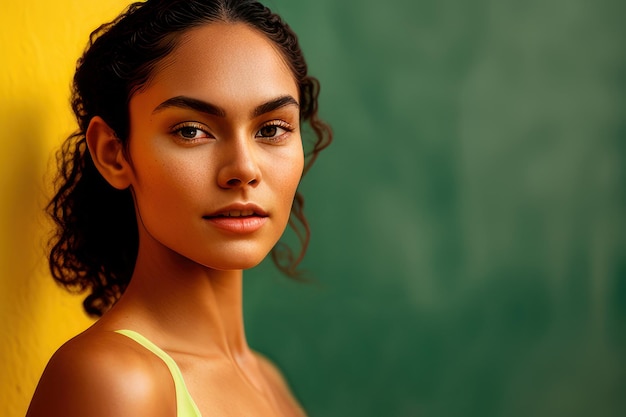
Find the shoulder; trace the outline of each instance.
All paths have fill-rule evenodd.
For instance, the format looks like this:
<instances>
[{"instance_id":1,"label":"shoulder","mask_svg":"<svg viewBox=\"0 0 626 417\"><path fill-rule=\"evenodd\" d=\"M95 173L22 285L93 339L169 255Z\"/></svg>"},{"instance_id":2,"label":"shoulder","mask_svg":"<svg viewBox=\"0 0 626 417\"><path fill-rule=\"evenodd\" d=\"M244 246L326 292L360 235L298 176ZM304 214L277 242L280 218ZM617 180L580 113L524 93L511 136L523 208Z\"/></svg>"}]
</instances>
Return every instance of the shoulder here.
<instances>
[{"instance_id":1,"label":"shoulder","mask_svg":"<svg viewBox=\"0 0 626 417\"><path fill-rule=\"evenodd\" d=\"M262 373L263 373L264 377L274 385L275 384L288 390L288 385L286 380L282 373L276 365L268 358L264 355L258 352L254 353Z\"/></svg>"},{"instance_id":2,"label":"shoulder","mask_svg":"<svg viewBox=\"0 0 626 417\"><path fill-rule=\"evenodd\" d=\"M42 376L31 403L27 417L48 416L61 416L68 417L89 415L95 417L151 415L156 417L176 415L176 402L173 381L164 363L157 357L133 341L118 333L98 331L80 335L63 345L51 358Z\"/></svg>"},{"instance_id":3,"label":"shoulder","mask_svg":"<svg viewBox=\"0 0 626 417\"><path fill-rule=\"evenodd\" d=\"M269 359L265 356L255 351L255 356L259 365L261 372L272 388L275 397L284 411L285 409L285 415L302 416L306 416L301 406L295 397L287 381L282 373L276 365Z\"/></svg>"}]
</instances>

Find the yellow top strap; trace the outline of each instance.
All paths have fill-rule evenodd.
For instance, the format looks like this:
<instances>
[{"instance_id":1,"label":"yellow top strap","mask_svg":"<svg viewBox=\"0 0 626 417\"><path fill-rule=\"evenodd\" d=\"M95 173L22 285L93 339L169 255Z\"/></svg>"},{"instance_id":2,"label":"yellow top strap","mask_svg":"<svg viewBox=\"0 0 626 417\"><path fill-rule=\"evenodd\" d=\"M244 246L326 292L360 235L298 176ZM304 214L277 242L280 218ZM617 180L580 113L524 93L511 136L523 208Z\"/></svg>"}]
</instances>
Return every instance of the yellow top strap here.
<instances>
[{"instance_id":1,"label":"yellow top strap","mask_svg":"<svg viewBox=\"0 0 626 417\"><path fill-rule=\"evenodd\" d=\"M201 414L187 389L180 370L174 360L166 353L142 335L134 331L122 329L115 332L126 336L133 340L147 349L163 360L169 369L174 381L176 394L177 406L177 417L201 417Z\"/></svg>"}]
</instances>

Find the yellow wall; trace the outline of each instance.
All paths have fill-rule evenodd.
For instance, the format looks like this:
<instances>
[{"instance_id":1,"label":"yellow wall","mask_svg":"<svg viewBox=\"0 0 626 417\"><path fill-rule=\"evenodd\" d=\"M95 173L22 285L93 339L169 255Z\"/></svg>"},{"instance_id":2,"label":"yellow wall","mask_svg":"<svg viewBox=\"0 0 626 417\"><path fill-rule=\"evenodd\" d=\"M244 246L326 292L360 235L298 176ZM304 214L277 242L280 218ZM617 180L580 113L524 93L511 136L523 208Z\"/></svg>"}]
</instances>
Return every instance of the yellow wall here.
<instances>
[{"instance_id":1,"label":"yellow wall","mask_svg":"<svg viewBox=\"0 0 626 417\"><path fill-rule=\"evenodd\" d=\"M0 124L0 267L0 415L4 417L23 416L40 375L49 357L63 341L85 328L90 322L82 312L81 298L68 295L53 283L47 272L44 244L49 229L41 213L46 191L46 180L53 151L74 128L69 103L69 87L74 65L93 28L117 15L127 4L127 0L86 1L82 0L21 0L3 2L0 17Z\"/></svg>"}]
</instances>

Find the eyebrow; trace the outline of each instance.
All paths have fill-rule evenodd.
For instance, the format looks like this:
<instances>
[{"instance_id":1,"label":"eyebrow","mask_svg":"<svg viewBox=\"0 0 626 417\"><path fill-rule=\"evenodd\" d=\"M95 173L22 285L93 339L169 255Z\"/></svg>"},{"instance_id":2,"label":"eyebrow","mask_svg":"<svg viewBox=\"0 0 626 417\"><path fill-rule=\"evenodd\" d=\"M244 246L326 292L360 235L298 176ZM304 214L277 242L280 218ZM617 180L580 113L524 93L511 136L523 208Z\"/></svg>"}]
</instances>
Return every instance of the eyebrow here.
<instances>
[{"instance_id":1,"label":"eyebrow","mask_svg":"<svg viewBox=\"0 0 626 417\"><path fill-rule=\"evenodd\" d=\"M180 108L189 109L215 116L222 117L226 117L226 111L220 107L205 101L186 96L177 96L166 100L160 104L153 110L152 115L168 108ZM294 105L299 108L299 103L290 95L284 95L261 104L254 109L252 113L252 117L257 117L269 112L291 105Z\"/></svg>"}]
</instances>

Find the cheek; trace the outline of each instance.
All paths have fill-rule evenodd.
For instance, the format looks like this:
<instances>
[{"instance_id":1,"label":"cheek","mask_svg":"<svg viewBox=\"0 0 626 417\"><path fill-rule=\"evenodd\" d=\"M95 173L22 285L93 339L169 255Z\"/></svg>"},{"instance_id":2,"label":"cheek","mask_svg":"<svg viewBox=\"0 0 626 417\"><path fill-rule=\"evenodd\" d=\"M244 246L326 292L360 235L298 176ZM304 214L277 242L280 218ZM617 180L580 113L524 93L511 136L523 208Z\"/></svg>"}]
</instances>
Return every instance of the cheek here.
<instances>
[{"instance_id":1,"label":"cheek","mask_svg":"<svg viewBox=\"0 0 626 417\"><path fill-rule=\"evenodd\" d=\"M276 189L290 204L293 199L302 176L304 160L303 153L296 150L283 159L277 164L275 161L273 166L276 172Z\"/></svg>"},{"instance_id":2,"label":"cheek","mask_svg":"<svg viewBox=\"0 0 626 417\"><path fill-rule=\"evenodd\" d=\"M301 180L303 163L296 159L286 165L282 175L279 187L280 189L280 196L276 196L283 202L284 202L281 208L281 219L283 230L287 227L291 213L295 195Z\"/></svg>"},{"instance_id":3,"label":"cheek","mask_svg":"<svg viewBox=\"0 0 626 417\"><path fill-rule=\"evenodd\" d=\"M176 152L156 151L149 152L139 149L136 155L141 155L136 160L134 166L135 182L134 187L138 205L145 210L174 210L192 209L199 203L198 199L204 195L207 188L211 169L204 159L188 155L177 155Z\"/></svg>"}]
</instances>

